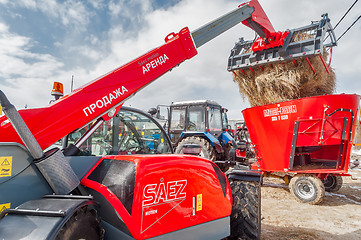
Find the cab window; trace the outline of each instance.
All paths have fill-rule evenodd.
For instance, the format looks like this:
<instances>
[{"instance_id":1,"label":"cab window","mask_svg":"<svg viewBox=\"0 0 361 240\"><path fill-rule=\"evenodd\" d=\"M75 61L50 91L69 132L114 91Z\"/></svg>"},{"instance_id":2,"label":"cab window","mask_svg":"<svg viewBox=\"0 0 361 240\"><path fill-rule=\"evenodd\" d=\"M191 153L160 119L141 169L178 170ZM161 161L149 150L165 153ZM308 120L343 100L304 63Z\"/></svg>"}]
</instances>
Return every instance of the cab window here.
<instances>
[{"instance_id":1,"label":"cab window","mask_svg":"<svg viewBox=\"0 0 361 240\"><path fill-rule=\"evenodd\" d=\"M213 107L209 106L208 108L207 106L208 112L208 119L209 127L210 131L220 131L222 130L222 126L221 109L219 108Z\"/></svg>"},{"instance_id":2,"label":"cab window","mask_svg":"<svg viewBox=\"0 0 361 240\"><path fill-rule=\"evenodd\" d=\"M205 130L205 114L204 107L202 106L190 106L188 109L188 118L186 130L189 131L193 131L204 132Z\"/></svg>"},{"instance_id":3,"label":"cab window","mask_svg":"<svg viewBox=\"0 0 361 240\"><path fill-rule=\"evenodd\" d=\"M166 134L147 116L140 113L121 109L116 117L101 124L96 130L80 147L80 155L93 155L97 156L131 154L159 154L172 153L171 147L168 141ZM89 126L88 126L68 136L69 143L75 143L79 137L85 133Z\"/></svg>"},{"instance_id":4,"label":"cab window","mask_svg":"<svg viewBox=\"0 0 361 240\"><path fill-rule=\"evenodd\" d=\"M175 108L172 108L171 120L170 127L173 130L184 130L185 126L186 114L186 109L185 107L179 108L173 107Z\"/></svg>"}]
</instances>

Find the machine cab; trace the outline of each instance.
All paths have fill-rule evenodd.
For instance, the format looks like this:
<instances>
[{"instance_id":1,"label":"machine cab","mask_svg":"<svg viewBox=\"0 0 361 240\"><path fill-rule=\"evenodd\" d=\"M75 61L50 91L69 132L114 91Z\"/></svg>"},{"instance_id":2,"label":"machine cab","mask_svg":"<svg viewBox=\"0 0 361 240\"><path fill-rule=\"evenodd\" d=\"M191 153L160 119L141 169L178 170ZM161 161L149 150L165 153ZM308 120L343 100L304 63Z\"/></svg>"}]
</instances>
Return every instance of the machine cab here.
<instances>
[{"instance_id":1,"label":"machine cab","mask_svg":"<svg viewBox=\"0 0 361 240\"><path fill-rule=\"evenodd\" d=\"M65 145L75 144L87 135L88 136L79 147L80 151L79 155L93 155L98 156L113 155L136 154L162 154L173 153L173 152L169 138L165 131L156 120L155 120L149 115L137 109L126 107L122 107L115 117L100 124L92 134L85 134L94 123L90 124L71 134L67 137Z\"/></svg>"},{"instance_id":2,"label":"machine cab","mask_svg":"<svg viewBox=\"0 0 361 240\"><path fill-rule=\"evenodd\" d=\"M170 115L168 127L168 131L171 137L172 143L176 143L182 133L187 132L209 132L217 138L221 135L223 130L227 126L223 126L223 121L225 121L222 108L219 104L214 101L206 100L200 100L198 101L191 101L177 102L173 103L170 107Z\"/></svg>"}]
</instances>

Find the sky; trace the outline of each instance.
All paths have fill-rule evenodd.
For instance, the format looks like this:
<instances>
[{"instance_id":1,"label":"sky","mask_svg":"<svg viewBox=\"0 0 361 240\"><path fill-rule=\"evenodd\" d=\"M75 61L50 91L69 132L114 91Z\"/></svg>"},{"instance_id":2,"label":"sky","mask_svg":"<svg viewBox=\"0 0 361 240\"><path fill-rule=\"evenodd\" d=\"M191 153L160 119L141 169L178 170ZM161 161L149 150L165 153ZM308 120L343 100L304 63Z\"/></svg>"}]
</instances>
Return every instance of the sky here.
<instances>
[{"instance_id":1,"label":"sky","mask_svg":"<svg viewBox=\"0 0 361 240\"><path fill-rule=\"evenodd\" d=\"M47 105L52 98L50 94L54 80L63 83L65 95L71 92L72 75L74 80L73 89L80 87L90 81L142 55L148 51L163 44L166 36L172 32L178 32L186 25L192 31L212 20L236 8L243 1L225 0L108 0L69 0L65 1L51 0L0 0L0 88L18 109L42 107ZM247 40L254 38L254 31L240 24L199 48L197 56L183 63L139 92L125 103L125 105L147 110L160 104L170 104L174 101L205 99L214 100L229 110L228 114L230 119L242 119L241 111L250 105L239 93L237 84L233 82L231 73L226 70L228 57L236 41L243 36ZM355 0L301 0L259 0L277 32L295 28L310 24L314 20L320 20L323 13L328 13L334 27ZM336 93L351 93L361 94L361 47L359 43L361 38L361 20L339 41L333 52L332 64L337 78ZM359 1L335 30L336 36L340 36L357 18L361 12L361 4Z\"/></svg>"}]
</instances>

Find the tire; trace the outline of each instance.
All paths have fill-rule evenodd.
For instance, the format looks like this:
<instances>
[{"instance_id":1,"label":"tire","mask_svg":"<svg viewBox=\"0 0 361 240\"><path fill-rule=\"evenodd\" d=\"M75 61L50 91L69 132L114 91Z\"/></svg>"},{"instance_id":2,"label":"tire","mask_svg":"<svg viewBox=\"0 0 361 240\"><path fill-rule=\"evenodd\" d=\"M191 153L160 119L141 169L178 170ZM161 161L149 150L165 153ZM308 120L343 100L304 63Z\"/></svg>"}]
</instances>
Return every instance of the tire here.
<instances>
[{"instance_id":1,"label":"tire","mask_svg":"<svg viewBox=\"0 0 361 240\"><path fill-rule=\"evenodd\" d=\"M343 181L341 176L337 175L335 175L329 174L326 179L322 181L324 185L325 191L330 192L336 192L342 187Z\"/></svg>"},{"instance_id":2,"label":"tire","mask_svg":"<svg viewBox=\"0 0 361 240\"><path fill-rule=\"evenodd\" d=\"M231 235L226 239L231 240L237 240L242 239L251 240L260 239L261 233L261 189L260 182L255 181L253 182L230 180L230 184L232 191L233 201L230 227L231 225Z\"/></svg>"},{"instance_id":3,"label":"tire","mask_svg":"<svg viewBox=\"0 0 361 240\"><path fill-rule=\"evenodd\" d=\"M203 157L212 161L216 161L216 153L214 149L210 143L206 140L200 137L196 137L193 136L185 138L179 142L176 148L175 152L176 154L180 154L182 153L183 145L190 144L196 144L201 146L201 157Z\"/></svg>"},{"instance_id":4,"label":"tire","mask_svg":"<svg viewBox=\"0 0 361 240\"><path fill-rule=\"evenodd\" d=\"M314 205L319 203L322 201L325 194L325 188L322 182L318 177L311 175L297 175L293 177L292 177L290 182L289 185L290 192L295 196L298 201Z\"/></svg>"},{"instance_id":5,"label":"tire","mask_svg":"<svg viewBox=\"0 0 361 240\"><path fill-rule=\"evenodd\" d=\"M85 207L78 210L66 223L60 230L58 234L56 235L55 240L77 240L81 239L88 240L102 240L104 235L104 231L100 225L100 220L97 219L95 210L89 210Z\"/></svg>"}]
</instances>

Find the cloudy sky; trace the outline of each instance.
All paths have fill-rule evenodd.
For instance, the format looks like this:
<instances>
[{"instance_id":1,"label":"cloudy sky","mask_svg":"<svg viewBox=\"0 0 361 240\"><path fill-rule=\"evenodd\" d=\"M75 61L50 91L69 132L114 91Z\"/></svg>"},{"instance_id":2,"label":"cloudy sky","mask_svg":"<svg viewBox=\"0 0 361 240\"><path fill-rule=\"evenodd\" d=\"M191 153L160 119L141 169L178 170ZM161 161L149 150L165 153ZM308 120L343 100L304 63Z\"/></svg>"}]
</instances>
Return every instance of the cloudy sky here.
<instances>
[{"instance_id":1,"label":"cloudy sky","mask_svg":"<svg viewBox=\"0 0 361 240\"><path fill-rule=\"evenodd\" d=\"M27 106L31 108L46 106L51 98L50 94L53 81L63 82L66 94L70 92L71 80L74 75L74 88L78 88L88 82L128 62L150 50L163 44L165 36L172 32L177 32L187 25L192 31L206 23L236 8L242 1L226 0L110 0L69 0L65 1L53 0L0 0L0 88L19 109ZM198 49L198 55L162 77L135 95L126 105L146 110L159 104L169 104L174 101L201 99L212 99L229 109L230 119L242 119L240 111L250 105L239 94L237 85L232 81L232 75L226 71L227 60L231 49L239 38L253 39L255 33L241 24ZM356 0L301 0L259 0L276 30L282 31L310 24L311 20L320 20L322 14L327 12L334 26ZM361 94L361 47L359 43L361 38L361 20L340 40L338 47L333 52L332 66L335 70L337 77L337 93L354 93ZM358 2L336 30L338 37L361 14L361 3Z\"/></svg>"}]
</instances>

